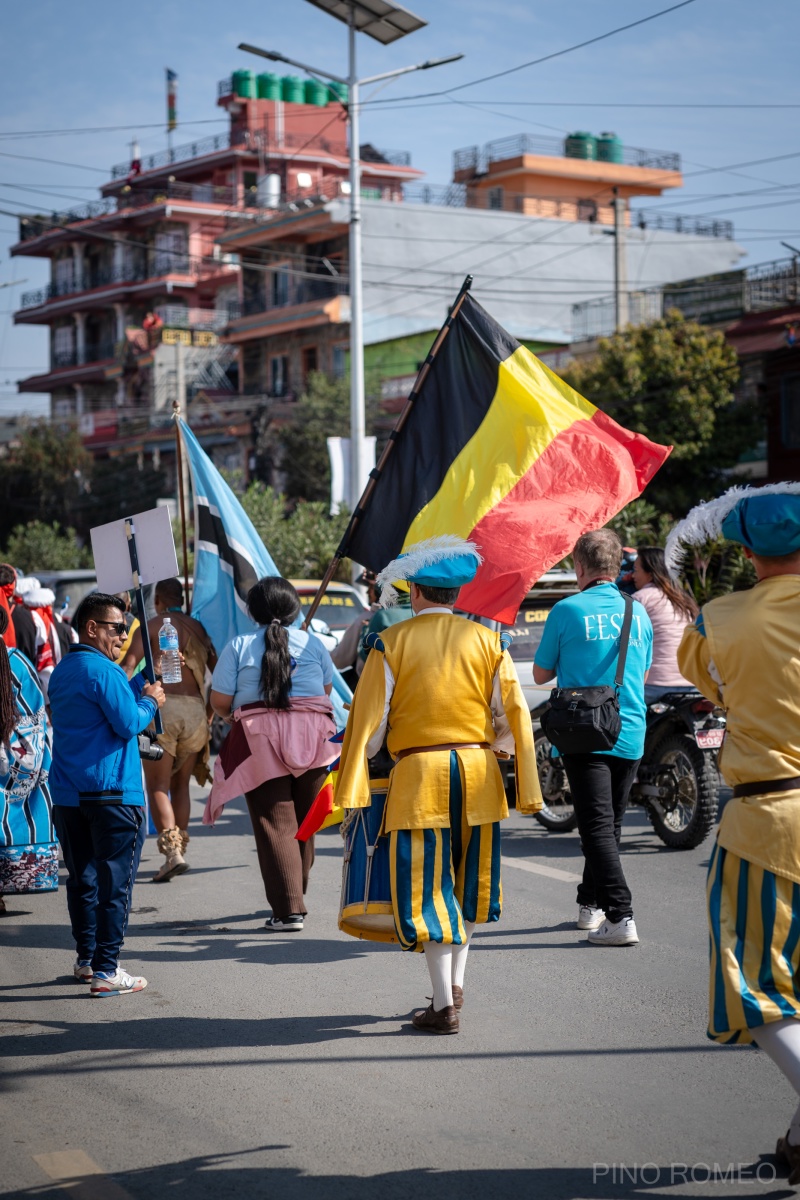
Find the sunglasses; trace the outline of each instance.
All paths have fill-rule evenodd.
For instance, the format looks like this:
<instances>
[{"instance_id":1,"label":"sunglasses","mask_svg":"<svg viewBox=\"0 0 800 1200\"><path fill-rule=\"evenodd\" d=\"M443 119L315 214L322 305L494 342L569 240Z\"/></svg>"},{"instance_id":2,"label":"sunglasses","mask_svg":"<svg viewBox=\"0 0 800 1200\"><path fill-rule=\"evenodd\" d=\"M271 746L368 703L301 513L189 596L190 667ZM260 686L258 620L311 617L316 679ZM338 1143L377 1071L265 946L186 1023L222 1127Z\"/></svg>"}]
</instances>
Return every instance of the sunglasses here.
<instances>
[{"instance_id":1,"label":"sunglasses","mask_svg":"<svg viewBox=\"0 0 800 1200\"><path fill-rule=\"evenodd\" d=\"M127 632L127 625L123 622L117 622L97 620L94 622L98 625L104 625L108 626L114 630L118 636L124 636Z\"/></svg>"}]
</instances>

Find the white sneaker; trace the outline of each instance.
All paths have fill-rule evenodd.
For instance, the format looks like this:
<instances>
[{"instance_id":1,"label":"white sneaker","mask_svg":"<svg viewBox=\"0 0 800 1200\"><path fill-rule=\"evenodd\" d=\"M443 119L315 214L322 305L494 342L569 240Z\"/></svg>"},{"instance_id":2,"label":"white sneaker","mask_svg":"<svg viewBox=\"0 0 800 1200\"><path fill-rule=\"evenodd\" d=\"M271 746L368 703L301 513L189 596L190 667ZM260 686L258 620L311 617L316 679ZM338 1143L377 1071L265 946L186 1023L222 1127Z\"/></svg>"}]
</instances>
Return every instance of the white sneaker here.
<instances>
[{"instance_id":1,"label":"white sneaker","mask_svg":"<svg viewBox=\"0 0 800 1200\"><path fill-rule=\"evenodd\" d=\"M639 940L633 917L627 917L616 923L611 923L608 919L604 920L601 926L588 934L588 940L595 945L622 946L637 944Z\"/></svg>"},{"instance_id":2,"label":"white sneaker","mask_svg":"<svg viewBox=\"0 0 800 1200\"><path fill-rule=\"evenodd\" d=\"M605 913L600 907L581 905L579 909L579 915L577 923L577 929L583 931L596 930L602 925L605 919Z\"/></svg>"},{"instance_id":3,"label":"white sneaker","mask_svg":"<svg viewBox=\"0 0 800 1200\"><path fill-rule=\"evenodd\" d=\"M140 991L145 989L148 981L143 977L131 976L120 967L114 973L108 972L98 972L94 974L91 983L91 997L102 998Z\"/></svg>"},{"instance_id":4,"label":"white sneaker","mask_svg":"<svg viewBox=\"0 0 800 1200\"><path fill-rule=\"evenodd\" d=\"M80 982L91 984L93 977L91 962L83 960L76 959L73 970L74 978Z\"/></svg>"}]
</instances>

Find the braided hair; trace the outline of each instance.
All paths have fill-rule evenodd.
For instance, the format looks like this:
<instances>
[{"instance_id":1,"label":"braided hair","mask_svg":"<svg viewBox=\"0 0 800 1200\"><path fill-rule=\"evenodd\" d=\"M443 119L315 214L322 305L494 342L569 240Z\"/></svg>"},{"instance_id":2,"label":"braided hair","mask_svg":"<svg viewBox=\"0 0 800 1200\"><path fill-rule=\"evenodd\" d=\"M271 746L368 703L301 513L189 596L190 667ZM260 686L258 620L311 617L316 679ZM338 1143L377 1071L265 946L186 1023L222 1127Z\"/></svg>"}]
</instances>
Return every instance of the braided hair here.
<instances>
[{"instance_id":1,"label":"braided hair","mask_svg":"<svg viewBox=\"0 0 800 1200\"><path fill-rule=\"evenodd\" d=\"M8 626L9 618L6 609L0 606L0 743L8 743L12 733L17 724L18 715L11 668L8 653L3 637Z\"/></svg>"},{"instance_id":2,"label":"braided hair","mask_svg":"<svg viewBox=\"0 0 800 1200\"><path fill-rule=\"evenodd\" d=\"M278 576L261 578L250 590L247 597L248 611L255 622L265 628L265 647L261 665L260 685L263 701L268 708L287 710L290 706L291 679L293 664L289 649L287 627L294 623L300 611L300 601L295 588L286 580Z\"/></svg>"}]
</instances>

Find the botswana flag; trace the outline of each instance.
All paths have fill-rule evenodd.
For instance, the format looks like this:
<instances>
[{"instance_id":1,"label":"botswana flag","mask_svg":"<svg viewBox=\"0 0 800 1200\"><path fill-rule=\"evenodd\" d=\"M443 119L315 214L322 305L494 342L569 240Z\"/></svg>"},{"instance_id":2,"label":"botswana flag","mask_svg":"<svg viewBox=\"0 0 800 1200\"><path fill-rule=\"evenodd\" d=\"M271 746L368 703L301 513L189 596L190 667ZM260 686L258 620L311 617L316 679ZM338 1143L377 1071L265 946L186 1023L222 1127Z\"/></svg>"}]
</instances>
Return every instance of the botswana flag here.
<instances>
[{"instance_id":1,"label":"botswana flag","mask_svg":"<svg viewBox=\"0 0 800 1200\"><path fill-rule=\"evenodd\" d=\"M219 653L233 636L253 632L255 627L246 610L246 599L249 589L262 577L280 573L240 503L186 424L180 420L180 429L191 472L195 506L195 549L192 615L201 621Z\"/></svg>"},{"instance_id":2,"label":"botswana flag","mask_svg":"<svg viewBox=\"0 0 800 1200\"><path fill-rule=\"evenodd\" d=\"M377 572L409 545L441 534L456 534L475 542L485 559L474 581L461 589L458 604L462 610L512 624L523 597L538 577L569 553L580 534L601 527L642 491L672 450L622 427L571 388L495 322L468 294L436 358L375 488L371 504L349 542L346 552L356 561Z\"/></svg>"},{"instance_id":3,"label":"botswana flag","mask_svg":"<svg viewBox=\"0 0 800 1200\"><path fill-rule=\"evenodd\" d=\"M232 637L254 631L256 626L247 613L246 600L249 590L260 578L281 574L240 503L184 421L180 419L179 426L192 477L195 525L194 585L191 600L191 614L202 623L219 654ZM344 705L352 701L352 692L334 666L332 702L337 730L343 728L348 718Z\"/></svg>"}]
</instances>

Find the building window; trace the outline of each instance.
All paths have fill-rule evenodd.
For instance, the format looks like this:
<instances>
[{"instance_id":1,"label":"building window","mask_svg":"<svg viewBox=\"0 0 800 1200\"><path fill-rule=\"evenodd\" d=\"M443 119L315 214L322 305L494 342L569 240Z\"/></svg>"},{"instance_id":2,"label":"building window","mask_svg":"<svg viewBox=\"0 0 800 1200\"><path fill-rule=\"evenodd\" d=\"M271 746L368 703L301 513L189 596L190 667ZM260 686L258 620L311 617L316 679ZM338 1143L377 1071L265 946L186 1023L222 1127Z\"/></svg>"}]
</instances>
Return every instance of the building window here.
<instances>
[{"instance_id":1,"label":"building window","mask_svg":"<svg viewBox=\"0 0 800 1200\"><path fill-rule=\"evenodd\" d=\"M791 449L800 449L800 374L786 375L781 381L781 421L782 441L785 447Z\"/></svg>"},{"instance_id":2,"label":"building window","mask_svg":"<svg viewBox=\"0 0 800 1200\"><path fill-rule=\"evenodd\" d=\"M156 276L175 272L186 272L189 268L187 230L185 229L157 232L155 236L154 272Z\"/></svg>"},{"instance_id":3,"label":"building window","mask_svg":"<svg viewBox=\"0 0 800 1200\"><path fill-rule=\"evenodd\" d=\"M303 385L307 384L308 375L312 372L317 371L318 367L317 346L310 346L302 349L301 356Z\"/></svg>"},{"instance_id":4,"label":"building window","mask_svg":"<svg viewBox=\"0 0 800 1200\"><path fill-rule=\"evenodd\" d=\"M270 391L271 395L275 397L283 397L288 391L288 371L289 363L288 356L276 356L271 358L270 373L271 382Z\"/></svg>"},{"instance_id":5,"label":"building window","mask_svg":"<svg viewBox=\"0 0 800 1200\"><path fill-rule=\"evenodd\" d=\"M348 347L345 343L332 346L332 373L335 378L343 378L347 372L347 359Z\"/></svg>"},{"instance_id":6,"label":"building window","mask_svg":"<svg viewBox=\"0 0 800 1200\"><path fill-rule=\"evenodd\" d=\"M577 206L577 217L579 221L596 222L598 214L597 203L591 199L579 199Z\"/></svg>"},{"instance_id":7,"label":"building window","mask_svg":"<svg viewBox=\"0 0 800 1200\"><path fill-rule=\"evenodd\" d=\"M282 267L272 272L271 302L273 307L286 306L289 302L289 272L287 267Z\"/></svg>"},{"instance_id":8,"label":"building window","mask_svg":"<svg viewBox=\"0 0 800 1200\"><path fill-rule=\"evenodd\" d=\"M503 202L503 187L495 187L488 190L488 208L494 210L502 210L504 205Z\"/></svg>"},{"instance_id":9,"label":"building window","mask_svg":"<svg viewBox=\"0 0 800 1200\"><path fill-rule=\"evenodd\" d=\"M73 324L55 328L53 339L53 358L55 366L64 365L69 365L73 362L75 343L75 333Z\"/></svg>"}]
</instances>

